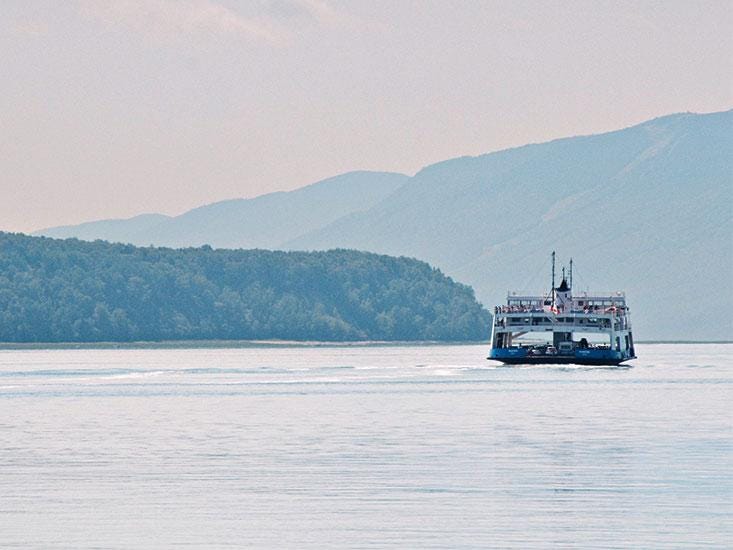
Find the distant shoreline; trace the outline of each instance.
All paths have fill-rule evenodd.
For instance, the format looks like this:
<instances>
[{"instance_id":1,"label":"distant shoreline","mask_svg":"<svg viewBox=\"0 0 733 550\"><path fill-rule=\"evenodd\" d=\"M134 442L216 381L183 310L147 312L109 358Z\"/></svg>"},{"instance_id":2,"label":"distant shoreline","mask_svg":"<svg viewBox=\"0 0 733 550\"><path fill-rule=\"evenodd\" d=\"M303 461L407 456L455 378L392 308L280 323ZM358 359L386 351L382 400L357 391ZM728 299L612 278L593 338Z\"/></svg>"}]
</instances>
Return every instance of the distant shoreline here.
<instances>
[{"instance_id":1,"label":"distant shoreline","mask_svg":"<svg viewBox=\"0 0 733 550\"><path fill-rule=\"evenodd\" d=\"M165 341L108 342L74 342L26 343L0 342L0 350L46 349L213 349L264 348L285 348L336 347L393 347L416 346L471 345L488 344L488 341L360 341L308 341L286 340L167 340Z\"/></svg>"},{"instance_id":2,"label":"distant shoreline","mask_svg":"<svg viewBox=\"0 0 733 550\"><path fill-rule=\"evenodd\" d=\"M446 346L489 345L488 341L305 341L283 340L172 340L170 341L110 342L66 342L28 343L0 342L0 351L17 350L85 350L138 349L240 349L263 348L310 348L314 347L335 348L380 347L435 346ZM733 340L716 341L712 340L701 341L687 340L649 340L636 342L640 344L699 344L711 345L718 344L733 344Z\"/></svg>"}]
</instances>

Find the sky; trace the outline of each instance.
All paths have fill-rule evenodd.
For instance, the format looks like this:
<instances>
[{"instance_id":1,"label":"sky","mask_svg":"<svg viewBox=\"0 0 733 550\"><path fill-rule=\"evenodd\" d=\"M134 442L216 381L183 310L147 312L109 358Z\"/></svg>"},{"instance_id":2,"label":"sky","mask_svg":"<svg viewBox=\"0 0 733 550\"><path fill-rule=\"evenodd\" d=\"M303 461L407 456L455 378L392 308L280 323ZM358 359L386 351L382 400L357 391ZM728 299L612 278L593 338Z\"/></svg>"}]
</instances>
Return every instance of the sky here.
<instances>
[{"instance_id":1,"label":"sky","mask_svg":"<svg viewBox=\"0 0 733 550\"><path fill-rule=\"evenodd\" d=\"M564 136L605 132L674 112L711 112L733 108L733 1L481 1L175 0L2 0L0 12L0 230L25 232L52 226L155 212L175 215L202 204L295 188L350 170L383 170L413 174L425 165L457 156L474 155Z\"/></svg>"}]
</instances>

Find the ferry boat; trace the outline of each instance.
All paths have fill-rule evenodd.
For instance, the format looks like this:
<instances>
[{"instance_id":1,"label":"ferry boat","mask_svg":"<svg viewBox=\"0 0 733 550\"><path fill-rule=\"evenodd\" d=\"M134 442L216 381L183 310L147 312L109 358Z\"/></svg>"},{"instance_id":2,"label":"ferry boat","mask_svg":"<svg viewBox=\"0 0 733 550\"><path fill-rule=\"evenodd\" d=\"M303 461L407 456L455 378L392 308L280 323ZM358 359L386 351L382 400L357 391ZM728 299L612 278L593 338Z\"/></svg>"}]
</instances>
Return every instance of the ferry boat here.
<instances>
[{"instance_id":1,"label":"ferry boat","mask_svg":"<svg viewBox=\"0 0 733 550\"><path fill-rule=\"evenodd\" d=\"M560 284L555 288L555 251L552 255L552 279L551 290L548 294L530 295L508 292L506 305L494 307L494 312L489 359L496 360L506 364L568 364L591 365L618 365L626 361L636 358L628 307L624 292L581 292L574 296L572 290L572 258L570 262L569 277L566 278L564 267ZM531 341L534 336L541 336L540 341Z\"/></svg>"}]
</instances>

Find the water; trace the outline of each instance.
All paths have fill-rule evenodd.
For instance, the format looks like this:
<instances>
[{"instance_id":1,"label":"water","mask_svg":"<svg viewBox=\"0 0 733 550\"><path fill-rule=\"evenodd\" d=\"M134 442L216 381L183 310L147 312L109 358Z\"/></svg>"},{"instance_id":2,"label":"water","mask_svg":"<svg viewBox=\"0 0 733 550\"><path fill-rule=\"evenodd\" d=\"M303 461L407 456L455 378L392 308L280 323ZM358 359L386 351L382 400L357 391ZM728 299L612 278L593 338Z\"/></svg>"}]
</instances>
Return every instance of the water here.
<instances>
[{"instance_id":1,"label":"water","mask_svg":"<svg viewBox=\"0 0 733 550\"><path fill-rule=\"evenodd\" d=\"M533 547L634 548L726 547L733 538L731 523L733 480L731 395L733 345L679 345L640 345L632 368L499 367L484 360L484 346L206 349L192 350L56 350L0 351L0 548L244 548L529 548Z\"/></svg>"}]
</instances>

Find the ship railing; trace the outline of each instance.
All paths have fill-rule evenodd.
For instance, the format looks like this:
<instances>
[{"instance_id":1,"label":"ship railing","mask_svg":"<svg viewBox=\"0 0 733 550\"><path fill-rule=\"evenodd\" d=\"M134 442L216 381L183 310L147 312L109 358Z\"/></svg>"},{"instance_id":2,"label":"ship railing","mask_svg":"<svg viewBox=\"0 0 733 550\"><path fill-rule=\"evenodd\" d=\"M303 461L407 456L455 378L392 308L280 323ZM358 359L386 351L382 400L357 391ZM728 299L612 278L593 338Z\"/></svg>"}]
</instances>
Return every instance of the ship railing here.
<instances>
[{"instance_id":1,"label":"ship railing","mask_svg":"<svg viewBox=\"0 0 733 550\"><path fill-rule=\"evenodd\" d=\"M548 291L537 292L536 290L515 290L513 291L507 291L507 298L512 299L543 299L551 295Z\"/></svg>"},{"instance_id":2,"label":"ship railing","mask_svg":"<svg viewBox=\"0 0 733 550\"><path fill-rule=\"evenodd\" d=\"M579 308L579 307L568 309L546 309L545 307L529 306L515 306L511 305L507 306L495 306L494 311L495 314L542 314L558 316L577 315L584 315L588 316L599 315L615 315L618 317L625 316L628 308L624 307L612 306L605 307L597 306Z\"/></svg>"},{"instance_id":3,"label":"ship railing","mask_svg":"<svg viewBox=\"0 0 733 550\"><path fill-rule=\"evenodd\" d=\"M607 301L625 299L626 295L625 291L577 291L573 290L571 294L573 298L605 300ZM552 295L549 291L544 291L540 292L534 291L507 291L507 298L513 300L542 300Z\"/></svg>"},{"instance_id":4,"label":"ship railing","mask_svg":"<svg viewBox=\"0 0 733 550\"><path fill-rule=\"evenodd\" d=\"M531 330L536 327L555 327L564 328L577 327L599 329L604 331L609 330L613 327L614 330L625 330L631 327L628 317L609 314L560 313L556 315L548 312L518 312L512 312L507 314L499 314L494 316L494 326L501 328L527 328Z\"/></svg>"},{"instance_id":5,"label":"ship railing","mask_svg":"<svg viewBox=\"0 0 733 550\"><path fill-rule=\"evenodd\" d=\"M595 299L602 300L623 299L627 296L624 291L573 291L572 295L574 299L579 298L588 299L592 300Z\"/></svg>"}]
</instances>

